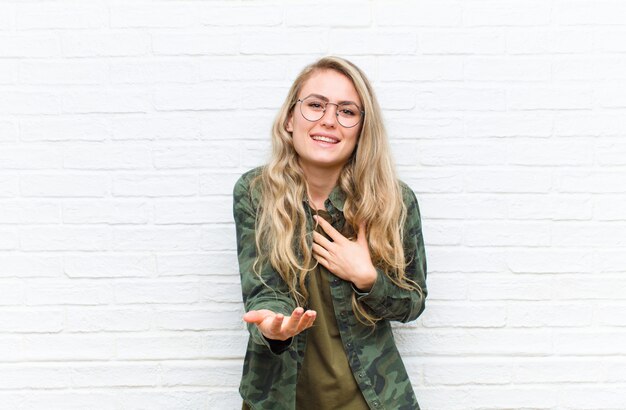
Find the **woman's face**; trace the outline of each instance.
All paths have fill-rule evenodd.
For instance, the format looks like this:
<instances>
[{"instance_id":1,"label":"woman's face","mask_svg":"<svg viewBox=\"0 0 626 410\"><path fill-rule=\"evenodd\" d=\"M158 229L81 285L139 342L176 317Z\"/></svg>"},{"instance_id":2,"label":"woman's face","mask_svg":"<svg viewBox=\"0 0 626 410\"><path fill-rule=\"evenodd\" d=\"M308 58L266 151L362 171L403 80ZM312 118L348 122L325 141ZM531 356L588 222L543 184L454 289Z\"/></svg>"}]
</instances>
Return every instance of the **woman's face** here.
<instances>
[{"instance_id":1,"label":"woman's face","mask_svg":"<svg viewBox=\"0 0 626 410\"><path fill-rule=\"evenodd\" d=\"M355 149L363 121L351 128L346 128L339 124L336 114L337 106L333 104L328 104L322 117L318 120L312 122L304 118L300 107L302 103L298 102L288 120L287 129L292 135L294 147L299 157L300 164L305 171L311 171L324 169L339 170L345 165ZM315 94L331 103L342 103L350 101L362 107L358 94L351 80L344 75L334 70L325 70L314 73L303 85L297 98L301 100Z\"/></svg>"}]
</instances>

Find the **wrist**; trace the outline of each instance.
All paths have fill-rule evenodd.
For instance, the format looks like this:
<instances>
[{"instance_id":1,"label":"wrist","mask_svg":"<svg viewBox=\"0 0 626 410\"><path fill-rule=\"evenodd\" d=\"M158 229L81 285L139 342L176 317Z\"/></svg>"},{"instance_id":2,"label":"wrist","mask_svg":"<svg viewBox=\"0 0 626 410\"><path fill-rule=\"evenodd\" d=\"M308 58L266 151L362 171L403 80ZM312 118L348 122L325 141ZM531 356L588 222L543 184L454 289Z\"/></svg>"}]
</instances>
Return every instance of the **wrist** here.
<instances>
[{"instance_id":1,"label":"wrist","mask_svg":"<svg viewBox=\"0 0 626 410\"><path fill-rule=\"evenodd\" d=\"M377 270L372 266L365 274L359 275L359 279L353 280L352 282L357 289L364 292L369 292L373 286L376 281L377 277Z\"/></svg>"}]
</instances>

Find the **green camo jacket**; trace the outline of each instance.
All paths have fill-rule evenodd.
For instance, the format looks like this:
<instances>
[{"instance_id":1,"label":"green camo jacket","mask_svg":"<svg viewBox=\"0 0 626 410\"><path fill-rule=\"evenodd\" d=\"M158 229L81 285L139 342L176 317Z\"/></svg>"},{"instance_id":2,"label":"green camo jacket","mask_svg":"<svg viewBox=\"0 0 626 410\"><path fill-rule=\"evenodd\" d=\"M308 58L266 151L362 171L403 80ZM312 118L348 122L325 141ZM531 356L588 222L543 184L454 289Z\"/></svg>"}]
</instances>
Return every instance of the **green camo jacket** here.
<instances>
[{"instance_id":1,"label":"green camo jacket","mask_svg":"<svg viewBox=\"0 0 626 410\"><path fill-rule=\"evenodd\" d=\"M348 282L332 275L330 285L336 319L349 364L364 397L371 409L419 409L409 378L396 346L389 321L409 322L416 319L424 309L427 292L426 283L426 264L418 203L412 190L402 182L404 204L407 208L407 217L404 229L404 248L408 264L406 268L407 276L420 285L422 290L411 291L399 288L381 270L374 285L368 293L360 293ZM296 401L296 384L306 345L306 331L285 342L268 342L255 325L248 325L249 338L239 393L252 409L294 410ZM243 174L234 187L234 217L236 226L240 274L245 311L263 309L290 315L297 305L289 295L287 286L269 264L264 264L261 276L265 286L252 269L257 253L255 242L255 219L261 195L259 189L251 190L250 182L260 171L260 167ZM337 186L324 205L334 221L333 226L340 231L344 223L343 209L345 195ZM382 319L374 327L363 325L354 316L351 305L351 296L356 291L358 300ZM314 223L309 216L308 225L311 231ZM309 205L303 201L304 208Z\"/></svg>"}]
</instances>

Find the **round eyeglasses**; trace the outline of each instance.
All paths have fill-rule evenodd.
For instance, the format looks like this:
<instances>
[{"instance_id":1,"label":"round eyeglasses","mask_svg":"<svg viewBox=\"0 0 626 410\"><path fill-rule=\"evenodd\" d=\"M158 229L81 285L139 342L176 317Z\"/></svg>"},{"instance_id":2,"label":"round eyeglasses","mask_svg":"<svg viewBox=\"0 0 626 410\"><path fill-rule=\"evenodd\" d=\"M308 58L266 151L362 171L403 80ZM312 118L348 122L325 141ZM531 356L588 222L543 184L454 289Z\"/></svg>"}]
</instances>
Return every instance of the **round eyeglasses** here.
<instances>
[{"instance_id":1,"label":"round eyeglasses","mask_svg":"<svg viewBox=\"0 0 626 410\"><path fill-rule=\"evenodd\" d=\"M298 99L297 102L300 102L300 110L303 117L310 122L314 122L320 120L324 115L326 111L327 105L335 105L337 119L340 125L346 128L351 128L358 125L365 113L356 103L352 102L332 103L316 96L310 96L303 99Z\"/></svg>"}]
</instances>

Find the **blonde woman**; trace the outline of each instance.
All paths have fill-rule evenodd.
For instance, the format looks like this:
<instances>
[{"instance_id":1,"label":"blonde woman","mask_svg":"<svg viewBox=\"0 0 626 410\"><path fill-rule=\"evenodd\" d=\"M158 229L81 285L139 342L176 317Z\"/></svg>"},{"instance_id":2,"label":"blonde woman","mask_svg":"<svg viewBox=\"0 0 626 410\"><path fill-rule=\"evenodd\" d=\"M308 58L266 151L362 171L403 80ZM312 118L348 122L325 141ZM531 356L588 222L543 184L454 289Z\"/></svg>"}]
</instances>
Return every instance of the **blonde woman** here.
<instances>
[{"instance_id":1,"label":"blonde woman","mask_svg":"<svg viewBox=\"0 0 626 410\"><path fill-rule=\"evenodd\" d=\"M408 322L417 318L424 310L426 294L426 265L418 203L412 190L397 179L390 154L380 109L369 81L360 69L345 59L328 56L306 67L295 80L273 126L271 159L267 165L245 173L236 184L234 191L234 211L245 316L250 335L240 388L244 409L419 409L418 404L392 335L390 321Z\"/></svg>"}]
</instances>

